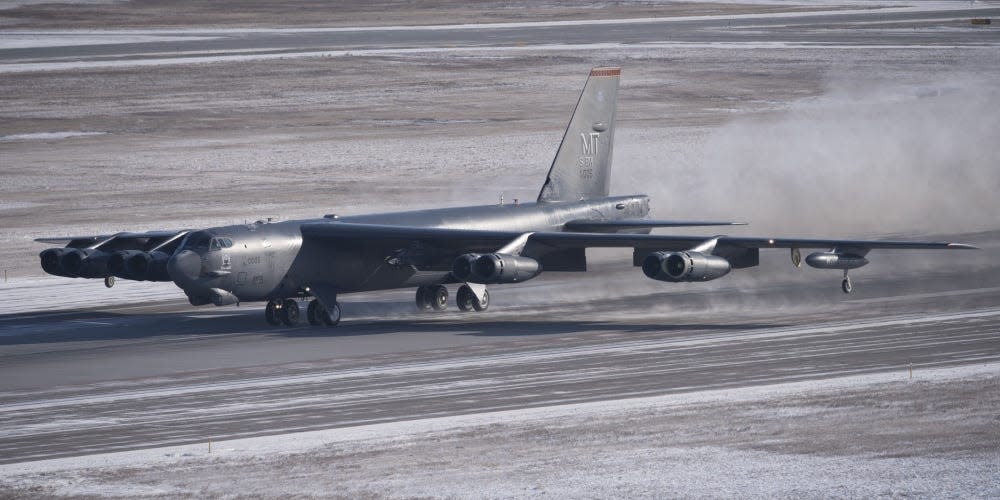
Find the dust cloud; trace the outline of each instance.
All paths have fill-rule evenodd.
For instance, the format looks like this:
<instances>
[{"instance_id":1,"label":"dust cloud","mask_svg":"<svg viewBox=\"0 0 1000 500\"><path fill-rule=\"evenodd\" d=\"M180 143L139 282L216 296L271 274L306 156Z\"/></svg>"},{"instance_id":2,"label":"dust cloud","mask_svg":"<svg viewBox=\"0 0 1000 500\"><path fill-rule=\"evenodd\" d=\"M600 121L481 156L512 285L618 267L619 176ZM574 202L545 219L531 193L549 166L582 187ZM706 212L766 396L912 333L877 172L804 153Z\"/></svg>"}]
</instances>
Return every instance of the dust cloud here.
<instances>
[{"instance_id":1,"label":"dust cloud","mask_svg":"<svg viewBox=\"0 0 1000 500\"><path fill-rule=\"evenodd\" d=\"M656 200L657 216L693 218L717 217L750 221L750 232L790 236L866 236L935 234L990 230L1000 227L1000 140L1000 114L994 111L1000 99L1000 88L985 79L958 76L930 85L899 85L858 81L835 81L822 96L797 101L778 111L737 118L725 125L697 135L686 144L657 145L662 151L644 154L645 164L630 166L642 181L639 185ZM667 161L649 162L654 156Z\"/></svg>"}]
</instances>

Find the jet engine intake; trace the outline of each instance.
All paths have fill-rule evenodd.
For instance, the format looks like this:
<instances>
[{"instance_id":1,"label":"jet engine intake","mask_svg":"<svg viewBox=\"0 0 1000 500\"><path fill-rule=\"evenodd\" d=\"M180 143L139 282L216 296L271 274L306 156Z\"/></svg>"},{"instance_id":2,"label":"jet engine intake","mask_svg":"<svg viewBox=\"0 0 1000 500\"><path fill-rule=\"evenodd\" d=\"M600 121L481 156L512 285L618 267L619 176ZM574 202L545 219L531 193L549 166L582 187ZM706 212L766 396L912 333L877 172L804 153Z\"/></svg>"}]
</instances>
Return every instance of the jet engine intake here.
<instances>
[{"instance_id":1,"label":"jet engine intake","mask_svg":"<svg viewBox=\"0 0 1000 500\"><path fill-rule=\"evenodd\" d=\"M119 252L119 254L129 254L124 260L125 276L129 279L144 281L172 281L167 272L167 263L170 256L165 253L156 251L150 253L131 251Z\"/></svg>"},{"instance_id":2,"label":"jet engine intake","mask_svg":"<svg viewBox=\"0 0 1000 500\"><path fill-rule=\"evenodd\" d=\"M805 260L808 265L814 268L823 269L841 269L846 270L858 268L868 264L870 261L863 256L851 253L837 252L816 252L807 256Z\"/></svg>"},{"instance_id":3,"label":"jet engine intake","mask_svg":"<svg viewBox=\"0 0 1000 500\"><path fill-rule=\"evenodd\" d=\"M458 281L465 282L469 282L472 275L472 269L475 262L482 254L469 253L460 256L453 261L452 274Z\"/></svg>"},{"instance_id":4,"label":"jet engine intake","mask_svg":"<svg viewBox=\"0 0 1000 500\"><path fill-rule=\"evenodd\" d=\"M452 274L460 281L482 284L497 284L521 282L538 276L542 270L540 263L534 259L522 256L495 253L493 254L465 254L456 259L453 265Z\"/></svg>"},{"instance_id":5,"label":"jet engine intake","mask_svg":"<svg viewBox=\"0 0 1000 500\"><path fill-rule=\"evenodd\" d=\"M722 257L691 251L684 251L680 252L656 252L651 254L644 259L642 267L644 274L651 279L670 282L697 282L713 280L724 276L730 272L731 268L729 261Z\"/></svg>"},{"instance_id":6,"label":"jet engine intake","mask_svg":"<svg viewBox=\"0 0 1000 500\"><path fill-rule=\"evenodd\" d=\"M62 270L70 275L83 278L103 278L109 276L108 265L110 254L99 250L73 248L65 250L61 255L59 263Z\"/></svg>"},{"instance_id":7,"label":"jet engine intake","mask_svg":"<svg viewBox=\"0 0 1000 500\"><path fill-rule=\"evenodd\" d=\"M63 269L61 263L62 257L71 250L77 250L68 248L50 248L43 251L39 254L41 266L46 273L58 276L69 277L75 277L75 275Z\"/></svg>"},{"instance_id":8,"label":"jet engine intake","mask_svg":"<svg viewBox=\"0 0 1000 500\"><path fill-rule=\"evenodd\" d=\"M126 262L133 257L144 252L136 250L123 250L112 253L109 258L107 266L110 273L115 276L124 279L131 279L135 280L139 279L130 274L126 266Z\"/></svg>"}]
</instances>

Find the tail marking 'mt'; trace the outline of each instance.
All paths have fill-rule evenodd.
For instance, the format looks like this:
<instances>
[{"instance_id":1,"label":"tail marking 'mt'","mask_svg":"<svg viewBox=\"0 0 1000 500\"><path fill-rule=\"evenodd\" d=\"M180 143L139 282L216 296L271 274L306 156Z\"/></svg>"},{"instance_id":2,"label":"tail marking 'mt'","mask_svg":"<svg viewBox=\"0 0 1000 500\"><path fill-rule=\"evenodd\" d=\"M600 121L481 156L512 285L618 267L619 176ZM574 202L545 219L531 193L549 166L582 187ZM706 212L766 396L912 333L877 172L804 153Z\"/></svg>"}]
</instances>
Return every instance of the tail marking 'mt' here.
<instances>
[{"instance_id":1,"label":"tail marking 'mt'","mask_svg":"<svg viewBox=\"0 0 1000 500\"><path fill-rule=\"evenodd\" d=\"M617 95L621 68L596 68L591 71L538 198L538 202L575 201L605 197L609 195L610 168L612 157Z\"/></svg>"}]
</instances>

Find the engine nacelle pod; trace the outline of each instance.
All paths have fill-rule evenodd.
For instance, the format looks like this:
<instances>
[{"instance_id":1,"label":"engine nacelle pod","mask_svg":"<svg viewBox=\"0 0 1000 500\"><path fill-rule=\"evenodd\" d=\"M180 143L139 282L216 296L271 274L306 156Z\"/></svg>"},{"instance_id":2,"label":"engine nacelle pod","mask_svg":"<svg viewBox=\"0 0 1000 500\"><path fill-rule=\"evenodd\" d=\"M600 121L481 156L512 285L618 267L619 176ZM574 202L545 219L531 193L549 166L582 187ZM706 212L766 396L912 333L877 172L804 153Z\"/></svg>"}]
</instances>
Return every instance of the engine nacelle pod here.
<instances>
[{"instance_id":1,"label":"engine nacelle pod","mask_svg":"<svg viewBox=\"0 0 1000 500\"><path fill-rule=\"evenodd\" d=\"M863 256L851 253L835 252L815 252L806 257L805 261L810 267L821 269L839 269L846 270L858 268L868 264L870 261Z\"/></svg>"},{"instance_id":2,"label":"engine nacelle pod","mask_svg":"<svg viewBox=\"0 0 1000 500\"><path fill-rule=\"evenodd\" d=\"M503 254L485 254L476 259L472 267L473 282L484 284L495 284L512 283L526 281L539 275L542 271L540 263L534 259L527 257Z\"/></svg>"},{"instance_id":3,"label":"engine nacelle pod","mask_svg":"<svg viewBox=\"0 0 1000 500\"><path fill-rule=\"evenodd\" d=\"M103 278L109 276L108 265L110 254L99 250L72 248L62 253L60 260L60 265L63 271L71 275L83 278Z\"/></svg>"},{"instance_id":4,"label":"engine nacelle pod","mask_svg":"<svg viewBox=\"0 0 1000 500\"><path fill-rule=\"evenodd\" d=\"M69 277L75 277L77 276L64 270L61 265L61 261L63 256L70 251L77 249L65 248L51 248L43 251L39 254L41 267L46 273L58 276Z\"/></svg>"},{"instance_id":5,"label":"engine nacelle pod","mask_svg":"<svg viewBox=\"0 0 1000 500\"><path fill-rule=\"evenodd\" d=\"M540 263L536 260L528 257L504 254L465 254L456 259L453 265L452 274L460 281L482 284L498 284L522 282L538 276L542 270Z\"/></svg>"},{"instance_id":6,"label":"engine nacelle pod","mask_svg":"<svg viewBox=\"0 0 1000 500\"><path fill-rule=\"evenodd\" d=\"M144 254L144 252L136 250L123 250L112 253L108 260L108 269L111 275L124 279L139 280L128 271L126 264L128 260L139 254Z\"/></svg>"},{"instance_id":7,"label":"engine nacelle pod","mask_svg":"<svg viewBox=\"0 0 1000 500\"><path fill-rule=\"evenodd\" d=\"M726 275L731 271L731 264L724 258L692 251L683 251L681 252L655 252L646 257L643 263L642 268L647 277L660 281L675 282L697 282L713 280Z\"/></svg>"},{"instance_id":8,"label":"engine nacelle pod","mask_svg":"<svg viewBox=\"0 0 1000 500\"><path fill-rule=\"evenodd\" d=\"M458 281L465 282L470 282L470 278L472 277L472 269L475 262L482 255L480 254L471 253L462 255L455 259L452 268L452 274Z\"/></svg>"},{"instance_id":9,"label":"engine nacelle pod","mask_svg":"<svg viewBox=\"0 0 1000 500\"><path fill-rule=\"evenodd\" d=\"M163 252L154 251L150 253L142 252L134 252L124 261L125 271L129 279L148 281L171 281L167 271L167 264L170 256Z\"/></svg>"}]
</instances>

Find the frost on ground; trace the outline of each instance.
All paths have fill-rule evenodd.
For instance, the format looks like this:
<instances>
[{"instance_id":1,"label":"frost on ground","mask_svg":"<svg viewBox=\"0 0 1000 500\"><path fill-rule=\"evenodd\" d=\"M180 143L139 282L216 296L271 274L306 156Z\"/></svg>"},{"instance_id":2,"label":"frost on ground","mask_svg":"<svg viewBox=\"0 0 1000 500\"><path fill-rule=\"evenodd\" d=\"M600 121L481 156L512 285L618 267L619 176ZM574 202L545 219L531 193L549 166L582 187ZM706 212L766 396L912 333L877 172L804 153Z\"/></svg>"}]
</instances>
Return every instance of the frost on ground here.
<instances>
[{"instance_id":1,"label":"frost on ground","mask_svg":"<svg viewBox=\"0 0 1000 500\"><path fill-rule=\"evenodd\" d=\"M0 494L60 496L90 495L199 497L237 495L269 496L290 495L354 498L417 497L851 497L893 496L995 498L1000 494L1000 367L994 364L907 372L858 375L834 379L436 418L212 443L211 455L208 443L0 466Z\"/></svg>"}]
</instances>

